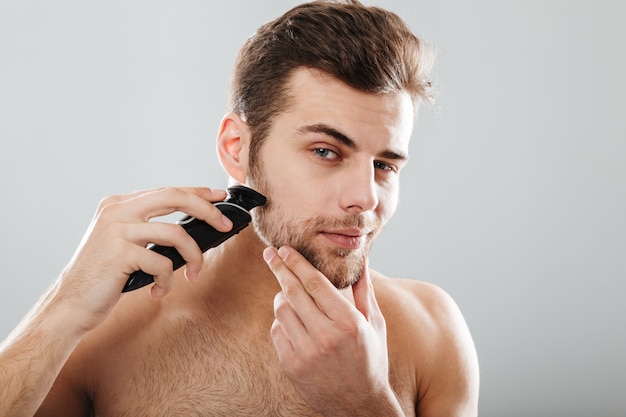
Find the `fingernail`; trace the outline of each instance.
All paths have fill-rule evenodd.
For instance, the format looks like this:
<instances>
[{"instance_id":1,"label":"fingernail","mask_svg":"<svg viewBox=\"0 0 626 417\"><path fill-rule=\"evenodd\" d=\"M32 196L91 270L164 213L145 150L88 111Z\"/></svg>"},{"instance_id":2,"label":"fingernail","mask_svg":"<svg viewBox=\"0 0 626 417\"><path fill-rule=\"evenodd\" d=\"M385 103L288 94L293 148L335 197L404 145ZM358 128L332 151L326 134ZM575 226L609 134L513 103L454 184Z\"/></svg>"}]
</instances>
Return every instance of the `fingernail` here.
<instances>
[{"instance_id":1,"label":"fingernail","mask_svg":"<svg viewBox=\"0 0 626 417\"><path fill-rule=\"evenodd\" d=\"M233 227L233 223L232 222L227 216L223 215L222 216L221 221L223 225L229 228L231 228Z\"/></svg>"},{"instance_id":2,"label":"fingernail","mask_svg":"<svg viewBox=\"0 0 626 417\"><path fill-rule=\"evenodd\" d=\"M186 278L189 282L196 282L198 279L199 275L197 272L193 271L188 267L186 266L184 270L184 274Z\"/></svg>"},{"instance_id":3,"label":"fingernail","mask_svg":"<svg viewBox=\"0 0 626 417\"><path fill-rule=\"evenodd\" d=\"M263 253L263 257L266 262L270 262L275 256L276 255L276 251L275 248L271 247L268 247L264 249Z\"/></svg>"},{"instance_id":4,"label":"fingernail","mask_svg":"<svg viewBox=\"0 0 626 417\"><path fill-rule=\"evenodd\" d=\"M287 257L289 252L286 247L282 247L278 249L278 254L284 262L285 259L286 260Z\"/></svg>"},{"instance_id":5,"label":"fingernail","mask_svg":"<svg viewBox=\"0 0 626 417\"><path fill-rule=\"evenodd\" d=\"M166 291L166 290L156 285L154 285L151 289L151 294L153 299L159 299L163 297L165 295Z\"/></svg>"}]
</instances>

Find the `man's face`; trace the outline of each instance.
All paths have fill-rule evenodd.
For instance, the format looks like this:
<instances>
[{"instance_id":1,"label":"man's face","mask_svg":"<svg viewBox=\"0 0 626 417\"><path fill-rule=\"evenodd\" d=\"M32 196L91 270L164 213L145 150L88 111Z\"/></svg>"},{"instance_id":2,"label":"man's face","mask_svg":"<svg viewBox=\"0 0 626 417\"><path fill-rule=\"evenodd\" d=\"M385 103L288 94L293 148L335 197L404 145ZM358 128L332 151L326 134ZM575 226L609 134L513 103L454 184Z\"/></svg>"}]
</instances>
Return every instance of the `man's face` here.
<instances>
[{"instance_id":1,"label":"man's face","mask_svg":"<svg viewBox=\"0 0 626 417\"><path fill-rule=\"evenodd\" d=\"M406 161L414 114L412 102L407 93L380 96L357 91L334 79L306 69L299 69L292 76L290 85L293 105L287 111L276 116L266 140L260 149L256 166L250 170L250 185L268 197L268 204L252 211L254 225L260 237L267 244L277 247L288 245L299 251L338 288L344 288L354 284L361 274L367 254L376 236L396 209L398 196L399 171Z\"/></svg>"}]
</instances>

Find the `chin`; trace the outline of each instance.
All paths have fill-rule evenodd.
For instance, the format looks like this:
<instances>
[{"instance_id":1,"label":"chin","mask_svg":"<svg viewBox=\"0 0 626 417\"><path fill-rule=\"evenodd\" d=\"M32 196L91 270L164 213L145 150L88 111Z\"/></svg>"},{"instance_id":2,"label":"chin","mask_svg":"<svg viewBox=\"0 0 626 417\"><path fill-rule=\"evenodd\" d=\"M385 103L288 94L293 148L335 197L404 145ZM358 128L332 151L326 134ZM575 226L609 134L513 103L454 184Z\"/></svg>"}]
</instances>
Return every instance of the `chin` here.
<instances>
[{"instance_id":1,"label":"chin","mask_svg":"<svg viewBox=\"0 0 626 417\"><path fill-rule=\"evenodd\" d=\"M363 269L366 263L366 257L373 240L371 236L365 246L355 249L342 248L328 243L326 239L320 237L317 231L327 229L331 220L319 217L303 220L285 220L277 214L281 211L269 204L267 206L259 207L252 213L253 223L256 233L264 244L278 248L282 246L289 246L303 255L305 259L325 276L336 288L341 289L347 288L356 283L363 273ZM352 225L364 220L352 217L341 221L340 225ZM374 224L370 229L377 230Z\"/></svg>"},{"instance_id":2,"label":"chin","mask_svg":"<svg viewBox=\"0 0 626 417\"><path fill-rule=\"evenodd\" d=\"M344 289L350 287L357 282L362 275L365 264L366 255L364 251L343 250L333 251L311 251L310 248L295 248L338 289Z\"/></svg>"}]
</instances>

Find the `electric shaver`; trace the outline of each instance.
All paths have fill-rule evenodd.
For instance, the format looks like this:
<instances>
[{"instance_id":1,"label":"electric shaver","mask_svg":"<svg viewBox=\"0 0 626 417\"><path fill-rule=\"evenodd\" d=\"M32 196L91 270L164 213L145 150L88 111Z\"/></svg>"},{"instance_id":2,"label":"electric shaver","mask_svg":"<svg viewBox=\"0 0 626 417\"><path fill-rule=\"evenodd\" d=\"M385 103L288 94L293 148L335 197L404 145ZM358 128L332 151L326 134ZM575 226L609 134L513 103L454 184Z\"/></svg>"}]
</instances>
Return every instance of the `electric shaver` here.
<instances>
[{"instance_id":1,"label":"electric shaver","mask_svg":"<svg viewBox=\"0 0 626 417\"><path fill-rule=\"evenodd\" d=\"M237 185L227 188L228 196L226 200L214 204L222 213L232 221L233 227L229 232L220 232L205 222L187 215L178 222L196 242L203 252L219 245L246 227L251 221L250 209L266 204L266 197L252 189L241 185ZM154 282L154 277L140 270L132 273L121 292L128 292L142 287ZM172 247L150 244L147 248L167 257L172 261L174 271L187 263L177 250Z\"/></svg>"}]
</instances>

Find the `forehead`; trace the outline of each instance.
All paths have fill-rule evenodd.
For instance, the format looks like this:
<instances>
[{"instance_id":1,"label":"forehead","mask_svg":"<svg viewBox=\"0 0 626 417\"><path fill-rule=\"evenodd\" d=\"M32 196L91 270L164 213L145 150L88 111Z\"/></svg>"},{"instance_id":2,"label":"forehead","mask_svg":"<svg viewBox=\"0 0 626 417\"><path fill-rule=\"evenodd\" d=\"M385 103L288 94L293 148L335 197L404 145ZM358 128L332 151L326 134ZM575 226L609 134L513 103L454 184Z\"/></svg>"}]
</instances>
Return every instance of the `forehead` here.
<instances>
[{"instance_id":1,"label":"forehead","mask_svg":"<svg viewBox=\"0 0 626 417\"><path fill-rule=\"evenodd\" d=\"M415 111L412 99L407 92L381 95L364 92L353 88L331 76L322 72L301 67L293 72L288 83L289 106L283 114L277 116L275 126L285 124L290 125L284 127L297 129L303 126L322 123L335 127L356 140L375 140L381 144L390 145L406 152L413 127Z\"/></svg>"}]
</instances>

